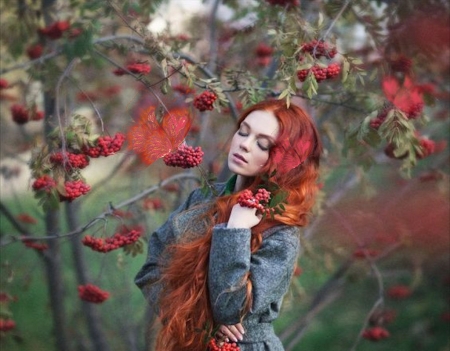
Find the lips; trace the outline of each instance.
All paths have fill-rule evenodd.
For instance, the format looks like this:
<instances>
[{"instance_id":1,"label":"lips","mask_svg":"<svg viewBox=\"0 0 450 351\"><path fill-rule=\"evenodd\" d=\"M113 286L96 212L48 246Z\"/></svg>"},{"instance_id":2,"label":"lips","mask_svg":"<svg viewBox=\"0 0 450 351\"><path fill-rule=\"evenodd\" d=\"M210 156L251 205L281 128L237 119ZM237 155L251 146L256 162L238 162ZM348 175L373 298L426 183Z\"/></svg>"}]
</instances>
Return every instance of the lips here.
<instances>
[{"instance_id":1,"label":"lips","mask_svg":"<svg viewBox=\"0 0 450 351\"><path fill-rule=\"evenodd\" d=\"M241 160L243 162L248 163L246 159L244 157L237 153L234 153L233 156L234 157L239 160Z\"/></svg>"}]
</instances>

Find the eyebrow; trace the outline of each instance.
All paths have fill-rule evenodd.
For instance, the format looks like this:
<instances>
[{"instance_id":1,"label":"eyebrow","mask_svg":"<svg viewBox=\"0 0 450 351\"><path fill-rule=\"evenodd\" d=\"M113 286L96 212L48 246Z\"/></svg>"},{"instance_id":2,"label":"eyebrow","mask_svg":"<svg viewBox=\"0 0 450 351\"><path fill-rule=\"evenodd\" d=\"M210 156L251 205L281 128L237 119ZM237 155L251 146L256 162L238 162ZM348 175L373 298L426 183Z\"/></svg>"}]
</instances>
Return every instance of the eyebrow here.
<instances>
[{"instance_id":1,"label":"eyebrow","mask_svg":"<svg viewBox=\"0 0 450 351\"><path fill-rule=\"evenodd\" d=\"M274 144L275 144L275 139L271 136L261 133L260 132L257 136L263 137L266 138ZM247 123L248 122L242 121L240 126L244 125L249 129L251 130L251 126Z\"/></svg>"}]
</instances>

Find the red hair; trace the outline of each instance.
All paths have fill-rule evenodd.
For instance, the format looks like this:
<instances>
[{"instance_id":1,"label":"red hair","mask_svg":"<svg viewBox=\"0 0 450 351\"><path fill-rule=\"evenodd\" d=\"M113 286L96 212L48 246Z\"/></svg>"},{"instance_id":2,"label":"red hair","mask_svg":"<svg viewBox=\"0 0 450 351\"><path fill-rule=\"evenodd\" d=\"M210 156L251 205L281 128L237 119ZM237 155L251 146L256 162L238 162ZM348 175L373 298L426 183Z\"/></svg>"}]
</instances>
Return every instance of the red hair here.
<instances>
[{"instance_id":1,"label":"red hair","mask_svg":"<svg viewBox=\"0 0 450 351\"><path fill-rule=\"evenodd\" d=\"M206 227L204 235L191 240L184 240L167 248L171 258L168 265L162 269L162 279L163 289L159 303L162 327L158 335L156 346L156 351L187 351L206 349L206 340L217 326L213 324L212 309L210 302L207 282L208 267L212 230L215 224L227 222L232 208L237 202L239 192L233 194L216 198L210 207L201 218L196 218L196 223L201 220ZM243 112L238 122L238 126L252 111L263 110L273 113L279 122L280 130L276 145L271 149L268 163L263 167L261 175L275 173L270 180L279 186L279 190L288 194L285 210L274 218L266 217L256 226L252 228L251 251L256 252L262 244L262 231L278 224L285 224L295 226L305 226L308 221L308 216L314 203L316 193L318 189L317 182L320 156L322 149L317 130L309 116L299 107L293 104L288 107L284 100L268 100L254 105ZM280 167L273 157L287 141L290 145L308 145L301 150L306 155L299 155L301 162L293 168L287 167L284 172L277 171ZM252 303L252 283L247 274L242 282L247 287L247 299L242 311L242 317L250 310ZM255 189L264 183L260 175L248 180L246 188ZM194 233L186 232L187 237Z\"/></svg>"}]
</instances>

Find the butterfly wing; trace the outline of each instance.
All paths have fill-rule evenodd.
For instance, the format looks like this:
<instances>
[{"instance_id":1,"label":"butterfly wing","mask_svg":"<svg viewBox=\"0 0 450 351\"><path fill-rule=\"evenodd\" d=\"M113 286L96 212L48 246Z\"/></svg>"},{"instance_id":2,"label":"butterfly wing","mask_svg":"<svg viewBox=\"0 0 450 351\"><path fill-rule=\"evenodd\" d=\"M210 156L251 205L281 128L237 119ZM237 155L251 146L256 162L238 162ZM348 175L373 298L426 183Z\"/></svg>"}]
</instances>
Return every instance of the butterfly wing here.
<instances>
[{"instance_id":1,"label":"butterfly wing","mask_svg":"<svg viewBox=\"0 0 450 351\"><path fill-rule=\"evenodd\" d=\"M311 142L308 140L299 139L295 144L296 145L292 145L287 138L277 146L275 148L273 155L274 163L277 164L277 170L282 174L287 172L295 168L305 161L310 151Z\"/></svg>"},{"instance_id":2,"label":"butterfly wing","mask_svg":"<svg viewBox=\"0 0 450 351\"><path fill-rule=\"evenodd\" d=\"M152 164L155 161L170 152L172 145L166 133L156 119L155 110L154 106L141 110L139 115L139 119L129 130L127 134L129 148L138 153L144 163L148 165Z\"/></svg>"},{"instance_id":3,"label":"butterfly wing","mask_svg":"<svg viewBox=\"0 0 450 351\"><path fill-rule=\"evenodd\" d=\"M396 78L389 76L383 79L382 85L384 93L387 99L392 103L399 109L405 112L407 112L416 105L423 103L423 98L418 87L415 84L412 79L408 76L406 76L403 82L403 84L401 87Z\"/></svg>"},{"instance_id":4,"label":"butterfly wing","mask_svg":"<svg viewBox=\"0 0 450 351\"><path fill-rule=\"evenodd\" d=\"M192 120L189 115L189 112L187 108L178 108L170 110L163 118L162 123L162 128L165 132L170 143L171 150L176 149L182 143L190 129Z\"/></svg>"}]
</instances>

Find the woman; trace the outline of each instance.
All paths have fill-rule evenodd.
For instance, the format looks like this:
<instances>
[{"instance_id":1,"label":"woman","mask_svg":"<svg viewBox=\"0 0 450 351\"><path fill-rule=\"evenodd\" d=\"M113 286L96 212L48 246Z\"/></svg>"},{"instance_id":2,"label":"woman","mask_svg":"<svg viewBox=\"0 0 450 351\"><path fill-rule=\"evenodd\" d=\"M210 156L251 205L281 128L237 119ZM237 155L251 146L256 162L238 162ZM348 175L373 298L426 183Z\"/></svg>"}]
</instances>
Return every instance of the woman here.
<instances>
[{"instance_id":1,"label":"woman","mask_svg":"<svg viewBox=\"0 0 450 351\"><path fill-rule=\"evenodd\" d=\"M207 342L213 336L223 341L237 342L240 350L284 350L272 327L272 321L277 318L283 297L288 289L299 251L299 227L305 226L315 198L321 145L316 128L311 120L302 109L292 104L288 107L283 100L270 100L256 104L243 112L238 122L238 128L232 139L228 156L228 165L234 176L225 184L217 184L213 193L205 194L199 189L192 192L184 204L171 214L167 222L150 236L146 262L136 277L136 283L142 290L150 304L156 309L161 321L161 329L158 335L156 349L160 351L200 351L208 349ZM239 195L246 189L256 190L261 187L269 187L272 196L287 196L281 213L263 216L257 209L241 206L238 202Z\"/></svg>"}]
</instances>

